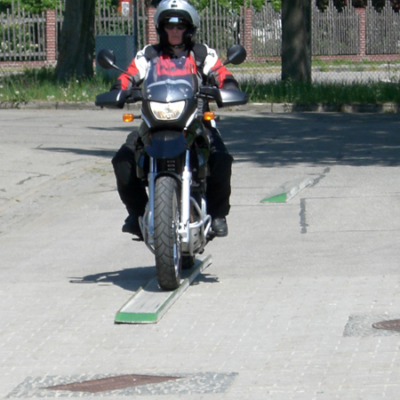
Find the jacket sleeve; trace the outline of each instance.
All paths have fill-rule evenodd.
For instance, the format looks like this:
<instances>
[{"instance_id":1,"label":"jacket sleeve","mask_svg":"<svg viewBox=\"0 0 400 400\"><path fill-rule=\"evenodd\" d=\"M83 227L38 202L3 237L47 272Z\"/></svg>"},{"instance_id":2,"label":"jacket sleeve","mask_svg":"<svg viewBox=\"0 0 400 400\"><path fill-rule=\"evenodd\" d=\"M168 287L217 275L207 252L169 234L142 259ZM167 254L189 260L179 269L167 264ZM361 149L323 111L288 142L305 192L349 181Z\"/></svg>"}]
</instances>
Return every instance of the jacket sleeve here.
<instances>
[{"instance_id":1,"label":"jacket sleeve","mask_svg":"<svg viewBox=\"0 0 400 400\"><path fill-rule=\"evenodd\" d=\"M214 77L215 83L219 88L235 90L239 90L239 86L237 81L224 65L222 63L218 57L216 51L212 49L207 47L208 52L204 62L203 73L206 75L211 72Z\"/></svg>"},{"instance_id":2,"label":"jacket sleeve","mask_svg":"<svg viewBox=\"0 0 400 400\"><path fill-rule=\"evenodd\" d=\"M122 73L114 83L111 88L111 90L115 89L119 89L126 90L138 85L142 81L146 75L148 68L148 62L144 54L145 48L141 51L139 51L127 69L127 73Z\"/></svg>"}]
</instances>

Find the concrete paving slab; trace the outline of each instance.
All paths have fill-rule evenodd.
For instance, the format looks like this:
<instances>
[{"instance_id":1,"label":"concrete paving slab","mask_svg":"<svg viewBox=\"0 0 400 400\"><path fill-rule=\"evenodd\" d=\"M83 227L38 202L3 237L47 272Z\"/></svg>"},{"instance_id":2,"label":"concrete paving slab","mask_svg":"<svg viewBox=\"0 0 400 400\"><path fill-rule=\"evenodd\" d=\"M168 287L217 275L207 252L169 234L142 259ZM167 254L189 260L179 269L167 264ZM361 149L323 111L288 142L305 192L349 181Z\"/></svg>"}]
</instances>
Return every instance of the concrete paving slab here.
<instances>
[{"instance_id":1,"label":"concrete paving slab","mask_svg":"<svg viewBox=\"0 0 400 400\"><path fill-rule=\"evenodd\" d=\"M153 256L143 245L120 231L126 213L118 199L110 159L131 128L121 122L119 112L22 110L1 110L0 221L0 399L13 393L24 399L33 393L21 390L29 382L51 379L129 374L182 375L201 378L206 389L212 375L227 383L221 391L190 392L165 393L163 399L241 400L288 399L396 399L400 388L400 342L398 334L349 336L345 334L350 318L366 318L367 324L377 318L398 316L400 287L397 214L398 181L400 162L399 132L400 122L397 115L307 114L275 114L259 112L222 112L220 126L226 142L235 159L232 183L232 206L228 220L230 236L210 242L205 252L213 255L213 264L198 278L157 325L114 325L115 311L155 274ZM286 181L310 174L315 182L286 204L259 204L259 195ZM161 395L147 387L142 390L148 399L160 399ZM122 400L126 395L102 393L95 396ZM349 230L336 222L346 218ZM364 219L368 209L374 212Z\"/></svg>"},{"instance_id":2,"label":"concrete paving slab","mask_svg":"<svg viewBox=\"0 0 400 400\"><path fill-rule=\"evenodd\" d=\"M370 231L400 231L400 196L384 196L379 194L375 196L351 197L341 198L341 197L318 199L307 199L304 203L305 220L304 222L307 226L307 232L313 233L318 232Z\"/></svg>"}]
</instances>

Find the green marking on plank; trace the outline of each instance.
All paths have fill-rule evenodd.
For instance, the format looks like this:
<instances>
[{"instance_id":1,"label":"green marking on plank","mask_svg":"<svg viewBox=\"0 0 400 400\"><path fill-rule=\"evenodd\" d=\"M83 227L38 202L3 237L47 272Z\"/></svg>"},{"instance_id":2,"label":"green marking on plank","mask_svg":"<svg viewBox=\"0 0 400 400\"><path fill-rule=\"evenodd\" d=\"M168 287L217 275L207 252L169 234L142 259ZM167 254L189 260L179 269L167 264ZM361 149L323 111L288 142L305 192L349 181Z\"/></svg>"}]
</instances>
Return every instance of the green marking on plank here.
<instances>
[{"instance_id":1,"label":"green marking on plank","mask_svg":"<svg viewBox=\"0 0 400 400\"><path fill-rule=\"evenodd\" d=\"M212 261L211 254L202 260L196 260L195 266L189 270L182 271L182 278L180 286L175 291L164 291L159 287L156 276L149 280L145 286L137 291L131 298L116 314L115 319L115 323L134 323L138 324L145 323L157 323L167 311L190 285L197 276L211 264Z\"/></svg>"},{"instance_id":2,"label":"green marking on plank","mask_svg":"<svg viewBox=\"0 0 400 400\"><path fill-rule=\"evenodd\" d=\"M282 202L286 202L286 193L282 193L282 194L277 195L263 199L261 202L276 202L274 203Z\"/></svg>"},{"instance_id":3,"label":"green marking on plank","mask_svg":"<svg viewBox=\"0 0 400 400\"><path fill-rule=\"evenodd\" d=\"M301 178L291 181L285 183L277 189L273 191L262 200L260 201L263 203L267 202L282 203L289 201L292 198L299 192L306 187L310 185L315 181L309 177L304 177L306 178Z\"/></svg>"},{"instance_id":4,"label":"green marking on plank","mask_svg":"<svg viewBox=\"0 0 400 400\"><path fill-rule=\"evenodd\" d=\"M115 322L120 323L152 323L157 321L157 314L155 313L140 313L118 312L115 318Z\"/></svg>"}]
</instances>

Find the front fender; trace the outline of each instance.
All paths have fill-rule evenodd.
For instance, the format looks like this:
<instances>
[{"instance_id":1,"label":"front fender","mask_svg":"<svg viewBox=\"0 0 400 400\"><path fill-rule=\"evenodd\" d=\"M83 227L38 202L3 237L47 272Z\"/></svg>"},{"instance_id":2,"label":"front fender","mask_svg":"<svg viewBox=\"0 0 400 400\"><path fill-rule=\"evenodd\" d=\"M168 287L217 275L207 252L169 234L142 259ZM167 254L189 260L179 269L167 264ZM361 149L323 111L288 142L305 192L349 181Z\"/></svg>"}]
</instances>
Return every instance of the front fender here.
<instances>
[{"instance_id":1,"label":"front fender","mask_svg":"<svg viewBox=\"0 0 400 400\"><path fill-rule=\"evenodd\" d=\"M174 158L186 151L187 147L186 139L181 131L160 131L156 132L153 132L146 135L147 137L143 138L146 153L150 156L156 159L161 159Z\"/></svg>"}]
</instances>

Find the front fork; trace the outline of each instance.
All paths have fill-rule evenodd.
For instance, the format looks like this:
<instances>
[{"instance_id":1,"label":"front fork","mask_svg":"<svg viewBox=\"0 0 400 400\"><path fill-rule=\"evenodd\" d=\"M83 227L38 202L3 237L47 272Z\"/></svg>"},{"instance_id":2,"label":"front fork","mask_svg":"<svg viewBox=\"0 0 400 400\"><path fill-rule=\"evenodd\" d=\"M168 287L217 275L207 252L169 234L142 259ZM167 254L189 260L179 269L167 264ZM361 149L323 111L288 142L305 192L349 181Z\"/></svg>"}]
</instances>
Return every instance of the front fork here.
<instances>
[{"instance_id":1,"label":"front fork","mask_svg":"<svg viewBox=\"0 0 400 400\"><path fill-rule=\"evenodd\" d=\"M186 150L185 161L182 177L182 182L181 205L181 222L179 226L178 232L181 237L182 243L188 243L190 239L190 226L189 228L190 220L190 189L192 178L192 174L189 168L190 162L190 154L189 150Z\"/></svg>"},{"instance_id":2,"label":"front fork","mask_svg":"<svg viewBox=\"0 0 400 400\"><path fill-rule=\"evenodd\" d=\"M154 206L155 181L158 174L157 167L157 163L154 158L150 157L150 169L148 175L148 191L149 195L148 206L144 218L140 219L141 228L144 238L145 243L154 254ZM184 243L188 243L190 239L189 227L190 219L190 187L192 178L192 174L189 168L190 160L190 151L186 149L185 162L182 178L181 210L181 215L178 233L181 237L181 241Z\"/></svg>"},{"instance_id":3,"label":"front fork","mask_svg":"<svg viewBox=\"0 0 400 400\"><path fill-rule=\"evenodd\" d=\"M156 160L150 157L149 163L148 184L148 201L145 212L144 216L139 218L139 222L145 244L146 244L153 254L155 253L154 246L154 203L155 183L155 179L157 175L157 165Z\"/></svg>"}]
</instances>

